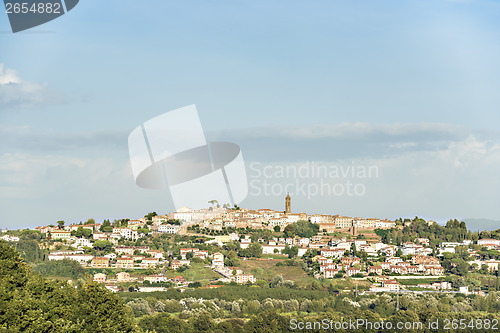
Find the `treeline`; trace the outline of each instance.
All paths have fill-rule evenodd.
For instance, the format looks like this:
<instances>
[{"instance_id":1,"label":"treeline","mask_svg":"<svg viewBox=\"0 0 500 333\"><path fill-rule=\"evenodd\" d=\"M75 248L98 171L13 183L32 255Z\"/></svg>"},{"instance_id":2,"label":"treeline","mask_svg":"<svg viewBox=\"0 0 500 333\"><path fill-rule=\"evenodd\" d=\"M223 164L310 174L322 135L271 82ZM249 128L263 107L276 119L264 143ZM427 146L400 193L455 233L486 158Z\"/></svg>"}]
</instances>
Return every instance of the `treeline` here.
<instances>
[{"instance_id":1,"label":"treeline","mask_svg":"<svg viewBox=\"0 0 500 333\"><path fill-rule=\"evenodd\" d=\"M313 333L326 332L397 332L397 324L408 325L408 328L403 328L398 331L411 333L422 332L444 333L469 332L491 332L496 330L492 328L498 319L491 315L476 313L447 313L426 311L419 313L409 310L403 310L385 319L369 311L364 311L357 309L346 315L330 312L311 315L302 313L296 314L285 314L271 310L252 316L246 321L239 318L230 318L223 320L214 320L209 312L202 312L183 320L178 317L163 313L143 317L139 320L139 324L145 331L161 333L196 332L231 333L280 333L303 332ZM393 327L393 329L378 330L370 327L370 323L380 324L381 322L385 323L384 327ZM469 325L467 330L452 329L452 320L456 326L462 320L464 325ZM299 323L305 326L309 322L310 329L300 329ZM336 322L341 325L346 328L335 329ZM430 325L437 323L439 328L435 329ZM470 329L471 326L480 327L480 329ZM365 324L356 325L362 320Z\"/></svg>"},{"instance_id":2,"label":"treeline","mask_svg":"<svg viewBox=\"0 0 500 333\"><path fill-rule=\"evenodd\" d=\"M199 331L202 327L208 332L285 332L294 331L290 323L291 318L300 321L319 321L327 319L337 322L364 319L374 322L388 321L393 323L402 322L421 322L426 325L437 320L441 320L440 327L444 327L444 319L463 319L467 320L488 319L499 319L500 306L499 293L492 293L486 297L444 294L439 295L418 295L412 294L400 296L384 294L357 297L353 295L333 296L323 293L325 297L317 300L279 299L249 300L241 298L237 300L229 301L218 299L206 299L190 297L179 300L166 299L161 301L154 297L136 298L127 302L139 320L139 325L145 330L160 332L170 332L175 329L179 332ZM425 330L410 330L404 332L430 332ZM320 332L316 330L305 330L305 332ZM361 332L373 332L373 330L361 330ZM432 330L432 332L443 332L444 330ZM447 332L454 332L448 328ZM347 332L341 330L334 331Z\"/></svg>"},{"instance_id":3,"label":"treeline","mask_svg":"<svg viewBox=\"0 0 500 333\"><path fill-rule=\"evenodd\" d=\"M187 290L182 294L177 290L173 289L162 292L154 292L148 293L148 296L158 300L181 300L189 297L207 299L219 299L227 301L234 301L240 299L261 301L268 298L285 300L290 299L301 299L318 300L323 298L328 295L323 290L315 290L293 289L284 287L280 288L262 288L258 286L240 285L233 286L229 285L218 288ZM142 293L120 293L118 294L126 300L130 300L143 297Z\"/></svg>"},{"instance_id":4,"label":"treeline","mask_svg":"<svg viewBox=\"0 0 500 333\"><path fill-rule=\"evenodd\" d=\"M382 238L382 242L389 244L401 245L403 243L411 241L415 242L417 238L425 238L429 239L431 247L435 248L442 242L462 242L464 239L477 240L481 238L486 238L484 232L472 232L467 229L465 222L461 222L455 219L447 222L445 226L442 226L436 223L430 225L422 218L415 217L413 220L406 219L402 221L408 224L401 229L395 228L389 230L377 229L374 231ZM491 235L489 231L487 236ZM396 221L401 221L401 219Z\"/></svg>"},{"instance_id":5,"label":"treeline","mask_svg":"<svg viewBox=\"0 0 500 333\"><path fill-rule=\"evenodd\" d=\"M0 241L0 330L7 332L119 332L137 332L141 331L134 322L130 310L121 299L109 291L103 286L90 281L83 283L76 288L65 282L47 279L35 272L31 271L30 266L24 262L16 251L4 241Z\"/></svg>"},{"instance_id":6,"label":"treeline","mask_svg":"<svg viewBox=\"0 0 500 333\"><path fill-rule=\"evenodd\" d=\"M73 280L77 280L85 277L85 269L76 261L68 259L64 259L62 260L58 260L46 261L36 265L33 267L33 271L37 272L43 276L48 277L58 277L69 278Z\"/></svg>"}]
</instances>

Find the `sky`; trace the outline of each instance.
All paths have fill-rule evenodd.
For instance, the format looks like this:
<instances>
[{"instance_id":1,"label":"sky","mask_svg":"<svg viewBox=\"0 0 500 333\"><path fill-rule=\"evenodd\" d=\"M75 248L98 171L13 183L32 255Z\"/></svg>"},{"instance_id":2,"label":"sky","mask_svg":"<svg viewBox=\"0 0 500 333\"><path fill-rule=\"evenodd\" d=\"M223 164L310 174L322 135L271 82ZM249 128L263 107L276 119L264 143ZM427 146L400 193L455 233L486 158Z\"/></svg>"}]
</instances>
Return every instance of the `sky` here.
<instances>
[{"instance_id":1,"label":"sky","mask_svg":"<svg viewBox=\"0 0 500 333\"><path fill-rule=\"evenodd\" d=\"M62 220L71 223L93 219L138 218L149 212L167 213L175 210L169 190L146 190L135 185L129 160L127 138L134 128L157 115L195 103L208 141L232 141L240 146L246 164L249 192L241 207L283 210L286 192L292 192L292 211L299 212L385 218L418 216L443 222L450 218L480 218L499 219L500 163L500 2L483 0L345 1L176 1L82 0L72 11L48 23L22 32L12 34L6 13L0 13L0 228L34 227ZM329 170L313 177L312 170Z\"/></svg>"}]
</instances>

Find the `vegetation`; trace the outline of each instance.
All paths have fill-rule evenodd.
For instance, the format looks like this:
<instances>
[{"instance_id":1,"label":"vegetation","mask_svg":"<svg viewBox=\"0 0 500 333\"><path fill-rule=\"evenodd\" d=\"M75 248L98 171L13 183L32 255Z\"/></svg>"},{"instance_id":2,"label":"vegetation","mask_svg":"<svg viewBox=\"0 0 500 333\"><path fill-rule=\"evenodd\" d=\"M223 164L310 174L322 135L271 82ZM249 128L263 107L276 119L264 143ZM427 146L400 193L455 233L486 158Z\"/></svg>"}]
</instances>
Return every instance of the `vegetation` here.
<instances>
[{"instance_id":1,"label":"vegetation","mask_svg":"<svg viewBox=\"0 0 500 333\"><path fill-rule=\"evenodd\" d=\"M74 280L85 278L85 269L76 261L68 259L61 260L45 261L33 267L33 271L37 272L42 275L46 277L59 277L68 278Z\"/></svg>"},{"instance_id":2,"label":"vegetation","mask_svg":"<svg viewBox=\"0 0 500 333\"><path fill-rule=\"evenodd\" d=\"M83 281L76 289L64 281L49 280L30 270L29 266L23 262L18 253L4 241L0 241L0 327L7 332L17 332L21 331L36 332L136 332L140 331L130 316L130 312L122 300L101 285L88 281Z\"/></svg>"}]
</instances>

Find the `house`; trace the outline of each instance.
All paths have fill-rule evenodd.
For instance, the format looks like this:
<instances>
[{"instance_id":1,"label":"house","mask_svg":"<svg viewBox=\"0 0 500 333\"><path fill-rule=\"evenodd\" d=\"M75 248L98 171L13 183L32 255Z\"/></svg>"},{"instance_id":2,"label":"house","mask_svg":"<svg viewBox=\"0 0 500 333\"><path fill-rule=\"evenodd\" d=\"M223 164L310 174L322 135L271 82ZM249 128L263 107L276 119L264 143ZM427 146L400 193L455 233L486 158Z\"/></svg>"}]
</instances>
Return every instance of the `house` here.
<instances>
[{"instance_id":1,"label":"house","mask_svg":"<svg viewBox=\"0 0 500 333\"><path fill-rule=\"evenodd\" d=\"M500 261L499 260L495 260L491 259L489 260L483 261L482 263L488 266L488 271L490 272L494 272L499 270Z\"/></svg>"},{"instance_id":2,"label":"house","mask_svg":"<svg viewBox=\"0 0 500 333\"><path fill-rule=\"evenodd\" d=\"M51 232L51 239L58 240L65 240L70 238L71 236L70 232L65 231L61 230L56 230Z\"/></svg>"},{"instance_id":3,"label":"house","mask_svg":"<svg viewBox=\"0 0 500 333\"><path fill-rule=\"evenodd\" d=\"M158 226L158 231L163 233L172 234L176 234L180 230L180 226L178 225L167 224L163 224Z\"/></svg>"},{"instance_id":4,"label":"house","mask_svg":"<svg viewBox=\"0 0 500 333\"><path fill-rule=\"evenodd\" d=\"M117 286L113 285L105 285L105 288L111 291L112 292L118 292L119 290L119 288Z\"/></svg>"},{"instance_id":5,"label":"house","mask_svg":"<svg viewBox=\"0 0 500 333\"><path fill-rule=\"evenodd\" d=\"M336 225L333 223L318 223L319 227L319 230L323 232L324 231L326 230L327 233L334 233L336 230Z\"/></svg>"},{"instance_id":6,"label":"house","mask_svg":"<svg viewBox=\"0 0 500 333\"><path fill-rule=\"evenodd\" d=\"M100 273L95 273L93 277L93 281L100 283L105 283L106 281L106 274Z\"/></svg>"},{"instance_id":7,"label":"house","mask_svg":"<svg viewBox=\"0 0 500 333\"><path fill-rule=\"evenodd\" d=\"M395 280L392 279L388 280L382 281L382 287L388 288L391 291L399 291L400 289L400 284Z\"/></svg>"},{"instance_id":8,"label":"house","mask_svg":"<svg viewBox=\"0 0 500 333\"><path fill-rule=\"evenodd\" d=\"M91 244L90 240L83 238L79 238L75 240L75 245L79 247L92 247L92 242Z\"/></svg>"},{"instance_id":9,"label":"house","mask_svg":"<svg viewBox=\"0 0 500 333\"><path fill-rule=\"evenodd\" d=\"M217 252L212 255L213 259L213 260L217 260L222 261L224 260L224 255L222 253L218 252Z\"/></svg>"},{"instance_id":10,"label":"house","mask_svg":"<svg viewBox=\"0 0 500 333\"><path fill-rule=\"evenodd\" d=\"M235 282L239 284L244 284L249 282L254 283L255 283L256 280L252 274L240 274L235 276Z\"/></svg>"},{"instance_id":11,"label":"house","mask_svg":"<svg viewBox=\"0 0 500 333\"><path fill-rule=\"evenodd\" d=\"M106 257L110 259L110 260L112 259L116 259L117 257L116 253L110 253L103 256Z\"/></svg>"},{"instance_id":12,"label":"house","mask_svg":"<svg viewBox=\"0 0 500 333\"><path fill-rule=\"evenodd\" d=\"M2 239L6 241L15 242L19 241L20 238L16 236L2 235L4 236L0 236L0 239Z\"/></svg>"},{"instance_id":13,"label":"house","mask_svg":"<svg viewBox=\"0 0 500 333\"><path fill-rule=\"evenodd\" d=\"M163 259L164 257L164 252L160 250L150 250L152 249L148 250L145 253L150 255L154 258Z\"/></svg>"},{"instance_id":14,"label":"house","mask_svg":"<svg viewBox=\"0 0 500 333\"><path fill-rule=\"evenodd\" d=\"M168 278L163 275L149 275L144 277L144 281L148 281L151 283L165 282L168 281Z\"/></svg>"},{"instance_id":15,"label":"house","mask_svg":"<svg viewBox=\"0 0 500 333\"><path fill-rule=\"evenodd\" d=\"M222 260L217 259L213 259L212 262L212 268L215 269L219 269L224 267L224 261Z\"/></svg>"},{"instance_id":16,"label":"house","mask_svg":"<svg viewBox=\"0 0 500 333\"><path fill-rule=\"evenodd\" d=\"M249 246L252 242L249 236L246 236L245 238L240 241L240 248L245 249L249 247Z\"/></svg>"},{"instance_id":17,"label":"house","mask_svg":"<svg viewBox=\"0 0 500 333\"><path fill-rule=\"evenodd\" d=\"M361 272L360 268L356 267L348 267L346 270L346 275L348 276L352 276Z\"/></svg>"},{"instance_id":18,"label":"house","mask_svg":"<svg viewBox=\"0 0 500 333\"><path fill-rule=\"evenodd\" d=\"M411 259L412 262L415 266L415 264L430 265L439 265L439 259L438 259L434 257L423 255L413 255Z\"/></svg>"},{"instance_id":19,"label":"house","mask_svg":"<svg viewBox=\"0 0 500 333\"><path fill-rule=\"evenodd\" d=\"M387 261L393 265L395 265L403 261L400 257L391 257L393 258L389 258Z\"/></svg>"},{"instance_id":20,"label":"house","mask_svg":"<svg viewBox=\"0 0 500 333\"><path fill-rule=\"evenodd\" d=\"M120 272L116 274L117 281L120 282L129 282L131 280L130 275L129 273L125 272Z\"/></svg>"},{"instance_id":21,"label":"house","mask_svg":"<svg viewBox=\"0 0 500 333\"><path fill-rule=\"evenodd\" d=\"M179 260L173 260L171 263L171 268L175 270L176 270L183 265L182 264Z\"/></svg>"},{"instance_id":22,"label":"house","mask_svg":"<svg viewBox=\"0 0 500 333\"><path fill-rule=\"evenodd\" d=\"M59 260L68 259L77 261L80 263L86 263L91 260L92 260L93 256L89 254L77 253L59 254L55 252L53 252L48 255L48 260Z\"/></svg>"},{"instance_id":23,"label":"house","mask_svg":"<svg viewBox=\"0 0 500 333\"><path fill-rule=\"evenodd\" d=\"M317 255L316 260L320 265L324 265L328 263L331 263L332 261L332 259L324 257L325 256L318 256Z\"/></svg>"},{"instance_id":24,"label":"house","mask_svg":"<svg viewBox=\"0 0 500 333\"><path fill-rule=\"evenodd\" d=\"M320 265L320 272L323 272L328 269L337 269L336 264L332 263L326 263L328 264Z\"/></svg>"},{"instance_id":25,"label":"house","mask_svg":"<svg viewBox=\"0 0 500 333\"><path fill-rule=\"evenodd\" d=\"M479 239L477 242L477 244L482 246L485 247L499 247L500 245L500 240L496 239Z\"/></svg>"},{"instance_id":26,"label":"house","mask_svg":"<svg viewBox=\"0 0 500 333\"><path fill-rule=\"evenodd\" d=\"M341 260L342 265L345 266L352 266L356 264L360 264L361 263L361 259L356 257L342 257Z\"/></svg>"},{"instance_id":27,"label":"house","mask_svg":"<svg viewBox=\"0 0 500 333\"><path fill-rule=\"evenodd\" d=\"M141 267L156 267L159 263L159 259L157 258L143 258L141 263Z\"/></svg>"},{"instance_id":28,"label":"house","mask_svg":"<svg viewBox=\"0 0 500 333\"><path fill-rule=\"evenodd\" d=\"M339 271L336 269L328 268L324 270L324 277L327 278L334 278L336 274L338 274Z\"/></svg>"},{"instance_id":29,"label":"house","mask_svg":"<svg viewBox=\"0 0 500 333\"><path fill-rule=\"evenodd\" d=\"M180 250L180 254L182 258L182 259L186 259L187 252L188 253L193 252L193 255L200 250L196 248L181 248Z\"/></svg>"},{"instance_id":30,"label":"house","mask_svg":"<svg viewBox=\"0 0 500 333\"><path fill-rule=\"evenodd\" d=\"M321 249L321 256L329 258L332 258L339 259L344 255L345 251L344 249L340 248L332 248L328 249Z\"/></svg>"},{"instance_id":31,"label":"house","mask_svg":"<svg viewBox=\"0 0 500 333\"><path fill-rule=\"evenodd\" d=\"M53 228L52 228L48 226L39 226L35 228L36 231L40 231L40 233L46 233L50 231L52 231Z\"/></svg>"},{"instance_id":32,"label":"house","mask_svg":"<svg viewBox=\"0 0 500 333\"><path fill-rule=\"evenodd\" d=\"M83 229L87 229L91 231L92 233L94 230L93 225L71 225L67 227L64 228L70 231L76 231L81 227Z\"/></svg>"},{"instance_id":33,"label":"house","mask_svg":"<svg viewBox=\"0 0 500 333\"><path fill-rule=\"evenodd\" d=\"M133 268L134 266L134 262L133 258L125 257L121 257L116 259L116 268Z\"/></svg>"},{"instance_id":34,"label":"house","mask_svg":"<svg viewBox=\"0 0 500 333\"><path fill-rule=\"evenodd\" d=\"M389 270L392 264L389 262L381 262L377 264L381 264L380 265L383 270Z\"/></svg>"},{"instance_id":35,"label":"house","mask_svg":"<svg viewBox=\"0 0 500 333\"><path fill-rule=\"evenodd\" d=\"M186 281L184 277L180 276L176 276L178 277L175 277L169 280L175 284L179 285L186 284L187 281Z\"/></svg>"},{"instance_id":36,"label":"house","mask_svg":"<svg viewBox=\"0 0 500 333\"><path fill-rule=\"evenodd\" d=\"M417 242L423 245L429 245L430 243L429 239L427 238L417 238Z\"/></svg>"},{"instance_id":37,"label":"house","mask_svg":"<svg viewBox=\"0 0 500 333\"><path fill-rule=\"evenodd\" d=\"M220 244L230 242L231 240L231 236L229 235L217 235L219 236L215 236L215 241Z\"/></svg>"},{"instance_id":38,"label":"house","mask_svg":"<svg viewBox=\"0 0 500 333\"><path fill-rule=\"evenodd\" d=\"M195 257L199 258L203 260L207 258L208 256L208 251L204 250L200 250L200 251L194 253L194 257Z\"/></svg>"},{"instance_id":39,"label":"house","mask_svg":"<svg viewBox=\"0 0 500 333\"><path fill-rule=\"evenodd\" d=\"M269 254L280 253L284 250L286 246L284 245L264 245L262 246L263 252L261 253L265 254Z\"/></svg>"},{"instance_id":40,"label":"house","mask_svg":"<svg viewBox=\"0 0 500 333\"><path fill-rule=\"evenodd\" d=\"M93 257L92 259L91 266L94 268L105 268L109 267L109 258L105 257Z\"/></svg>"},{"instance_id":41,"label":"house","mask_svg":"<svg viewBox=\"0 0 500 333\"><path fill-rule=\"evenodd\" d=\"M425 265L423 266L424 274L427 275L443 275L444 273L444 269L442 266L438 265Z\"/></svg>"},{"instance_id":42,"label":"house","mask_svg":"<svg viewBox=\"0 0 500 333\"><path fill-rule=\"evenodd\" d=\"M368 269L368 274L372 274L371 273L378 275L382 275L383 270L381 266L370 266Z\"/></svg>"},{"instance_id":43,"label":"house","mask_svg":"<svg viewBox=\"0 0 500 333\"><path fill-rule=\"evenodd\" d=\"M113 230L113 234L118 234L123 238L129 239L132 240L136 240L139 238L137 230L133 230L132 228L116 227L114 227Z\"/></svg>"},{"instance_id":44,"label":"house","mask_svg":"<svg viewBox=\"0 0 500 333\"><path fill-rule=\"evenodd\" d=\"M108 236L106 233L101 233L95 232L97 233L93 233L92 236L94 240L107 240Z\"/></svg>"},{"instance_id":45,"label":"house","mask_svg":"<svg viewBox=\"0 0 500 333\"><path fill-rule=\"evenodd\" d=\"M431 288L435 289L436 290L451 290L452 288L451 283L447 281L443 281L439 282L436 282L432 283Z\"/></svg>"}]
</instances>

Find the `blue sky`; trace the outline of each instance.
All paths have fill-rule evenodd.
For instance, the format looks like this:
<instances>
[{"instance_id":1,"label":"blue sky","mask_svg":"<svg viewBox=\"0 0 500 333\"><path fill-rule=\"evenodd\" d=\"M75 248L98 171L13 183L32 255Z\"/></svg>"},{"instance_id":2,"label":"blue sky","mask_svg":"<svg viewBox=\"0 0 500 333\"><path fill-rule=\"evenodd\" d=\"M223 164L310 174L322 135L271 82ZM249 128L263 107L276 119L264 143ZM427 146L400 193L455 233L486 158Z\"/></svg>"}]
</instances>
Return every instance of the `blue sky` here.
<instances>
[{"instance_id":1,"label":"blue sky","mask_svg":"<svg viewBox=\"0 0 500 333\"><path fill-rule=\"evenodd\" d=\"M329 165L354 163L379 166L379 178L362 181L367 191L363 197L294 197L294 210L372 217L422 216L437 219L479 217L498 219L500 140L498 124L500 120L500 38L499 3L495 1L195 1L104 1L84 0L63 17L25 32L11 34L6 14L0 14L0 180L0 227L33 226L63 219L73 223L89 218L139 217L152 210L164 213L173 209L168 193L141 189L134 185L128 161L127 136L133 128L158 114L195 103L209 139L231 141L240 144L246 161L272 165L296 165L313 160ZM284 209L282 196L248 196L242 207ZM14 83L2 84L9 77L15 77Z\"/></svg>"}]
</instances>

